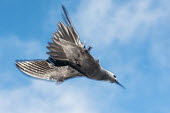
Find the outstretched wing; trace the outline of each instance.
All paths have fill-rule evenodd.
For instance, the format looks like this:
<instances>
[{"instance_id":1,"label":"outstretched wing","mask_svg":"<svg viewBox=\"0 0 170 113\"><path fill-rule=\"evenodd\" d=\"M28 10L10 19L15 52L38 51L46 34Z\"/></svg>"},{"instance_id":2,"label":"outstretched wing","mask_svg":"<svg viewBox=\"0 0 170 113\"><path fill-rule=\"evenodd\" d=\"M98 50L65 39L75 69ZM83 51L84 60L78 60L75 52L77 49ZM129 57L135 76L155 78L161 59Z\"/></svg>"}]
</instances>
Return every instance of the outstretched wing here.
<instances>
[{"instance_id":1,"label":"outstretched wing","mask_svg":"<svg viewBox=\"0 0 170 113\"><path fill-rule=\"evenodd\" d=\"M53 59L55 59L53 60L64 62L62 63L67 64L81 73L86 76L89 74L93 73L94 69L94 68L99 67L99 65L97 61L90 55L88 51L91 49L86 50L84 46L80 41L78 35L74 29L71 23L67 13L64 7L63 5L63 8L67 22L68 26L69 27L65 26L61 21L58 26L59 26L59 30L55 33L54 34L52 39L53 43L48 43L49 45L47 48L51 51L46 53L51 56L49 57Z\"/></svg>"},{"instance_id":2,"label":"outstretched wing","mask_svg":"<svg viewBox=\"0 0 170 113\"><path fill-rule=\"evenodd\" d=\"M57 38L61 38L67 41L71 42L80 47L84 48L84 44L81 43L79 37L77 33L73 27L71 22L68 16L68 14L65 7L63 6L62 5L63 13L64 11L66 21L68 26L64 25L61 21L58 25L59 29L55 34L54 32L53 36Z\"/></svg>"},{"instance_id":3,"label":"outstretched wing","mask_svg":"<svg viewBox=\"0 0 170 113\"><path fill-rule=\"evenodd\" d=\"M80 53L83 49L85 52L84 44L81 43L79 39L79 37L72 25L70 20L68 16L68 14L64 6L62 6L63 12L64 12L66 21L68 26L65 25L61 22L58 24L59 30L53 34L53 38L52 39L53 43L49 42L49 46L47 48L51 51L46 53L52 57L50 58L52 58L59 61L70 61L75 63L78 57L81 58Z\"/></svg>"},{"instance_id":4,"label":"outstretched wing","mask_svg":"<svg viewBox=\"0 0 170 113\"><path fill-rule=\"evenodd\" d=\"M27 61L17 62L16 64L19 69L25 73L31 76L36 78L50 80L54 80L60 82L61 82L67 79L78 76L82 76L83 75L79 73L79 72L72 68L68 66L55 66L47 61L45 60L37 60L33 61Z\"/></svg>"}]
</instances>

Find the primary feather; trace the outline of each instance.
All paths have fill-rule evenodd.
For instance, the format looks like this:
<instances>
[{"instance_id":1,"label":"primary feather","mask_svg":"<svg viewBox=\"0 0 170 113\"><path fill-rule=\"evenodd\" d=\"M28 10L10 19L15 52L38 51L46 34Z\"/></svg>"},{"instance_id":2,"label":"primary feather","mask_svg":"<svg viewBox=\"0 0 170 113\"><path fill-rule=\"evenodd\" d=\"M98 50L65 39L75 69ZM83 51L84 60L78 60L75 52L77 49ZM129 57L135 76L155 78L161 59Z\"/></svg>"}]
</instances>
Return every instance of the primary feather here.
<instances>
[{"instance_id":1,"label":"primary feather","mask_svg":"<svg viewBox=\"0 0 170 113\"><path fill-rule=\"evenodd\" d=\"M29 75L36 78L50 80L54 80L60 82L61 82L69 78L70 78L78 76L82 76L79 72L69 66L55 66L51 63L50 63L46 60L37 60L35 61L25 61L17 62L16 65L20 70Z\"/></svg>"}]
</instances>

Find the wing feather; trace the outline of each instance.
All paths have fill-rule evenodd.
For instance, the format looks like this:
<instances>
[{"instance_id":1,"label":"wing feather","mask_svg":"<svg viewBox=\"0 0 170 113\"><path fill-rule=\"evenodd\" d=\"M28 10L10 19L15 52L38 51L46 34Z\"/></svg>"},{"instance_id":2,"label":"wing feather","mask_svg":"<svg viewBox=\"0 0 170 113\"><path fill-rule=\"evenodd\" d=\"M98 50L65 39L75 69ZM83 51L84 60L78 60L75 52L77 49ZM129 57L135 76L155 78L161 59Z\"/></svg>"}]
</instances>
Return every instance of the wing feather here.
<instances>
[{"instance_id":1,"label":"wing feather","mask_svg":"<svg viewBox=\"0 0 170 113\"><path fill-rule=\"evenodd\" d=\"M58 25L59 29L56 33L53 34L54 39L55 38L60 38L73 43L78 46L84 48L84 44L81 43L79 37L79 36L72 25L71 21L70 20L67 12L65 7L63 6L62 5L63 13L64 11L66 21L68 26L64 25L61 21Z\"/></svg>"},{"instance_id":2,"label":"wing feather","mask_svg":"<svg viewBox=\"0 0 170 113\"><path fill-rule=\"evenodd\" d=\"M58 24L59 30L53 34L53 38L52 39L53 43L47 43L50 45L46 48L51 51L46 53L49 55L50 55L51 58L55 58L57 60L66 59L64 60L68 61L73 58L68 57L70 56L70 53L72 54L73 52L72 53L70 52L68 52L73 50L70 49L74 48L69 45L77 45L74 47L80 47L84 49L84 44L81 43L79 39L79 37L72 25L72 24L68 16L68 14L64 6L62 6L64 14L65 14L65 18L68 26L65 25L61 22ZM66 42L62 41L65 40Z\"/></svg>"},{"instance_id":3,"label":"wing feather","mask_svg":"<svg viewBox=\"0 0 170 113\"><path fill-rule=\"evenodd\" d=\"M83 75L79 73L79 72L72 68L68 66L55 66L47 61L45 60L37 60L35 61L27 61L17 62L16 65L20 70L29 75L33 77L41 79L54 80L60 82L63 80L64 80L74 77L79 76L83 76Z\"/></svg>"}]
</instances>

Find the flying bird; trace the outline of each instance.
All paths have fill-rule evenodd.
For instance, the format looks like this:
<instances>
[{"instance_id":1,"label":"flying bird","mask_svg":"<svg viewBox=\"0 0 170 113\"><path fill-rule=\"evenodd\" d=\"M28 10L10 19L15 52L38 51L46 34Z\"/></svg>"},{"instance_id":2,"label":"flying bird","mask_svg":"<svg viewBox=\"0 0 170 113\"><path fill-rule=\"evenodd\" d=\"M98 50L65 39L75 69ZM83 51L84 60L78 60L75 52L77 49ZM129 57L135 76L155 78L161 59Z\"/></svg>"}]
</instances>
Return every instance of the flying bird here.
<instances>
[{"instance_id":1,"label":"flying bird","mask_svg":"<svg viewBox=\"0 0 170 113\"><path fill-rule=\"evenodd\" d=\"M22 71L27 74L33 77L41 79L52 80L56 81L59 83L61 83L68 79L76 77L85 77L96 80L107 81L113 83L115 83L124 88L124 86L118 82L118 81L115 75L111 72L105 69L99 64L99 60L94 59L94 58L90 53L91 47L86 48L84 43L80 42L79 36L75 30L70 20L67 12L65 7L63 5L62 7L67 25L64 25L63 22L59 22L58 27L60 28L53 35L52 42L49 42L47 48L50 51L46 53L50 56L47 60L40 60L24 61L20 61L16 62L16 66Z\"/></svg>"}]
</instances>

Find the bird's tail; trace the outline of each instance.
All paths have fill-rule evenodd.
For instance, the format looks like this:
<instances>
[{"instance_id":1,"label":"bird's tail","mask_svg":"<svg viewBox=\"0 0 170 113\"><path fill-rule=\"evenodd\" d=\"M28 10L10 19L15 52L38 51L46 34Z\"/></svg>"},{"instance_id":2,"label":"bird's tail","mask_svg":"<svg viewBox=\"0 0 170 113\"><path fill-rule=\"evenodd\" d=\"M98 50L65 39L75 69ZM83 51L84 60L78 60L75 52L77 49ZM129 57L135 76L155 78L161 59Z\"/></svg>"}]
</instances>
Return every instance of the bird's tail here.
<instances>
[{"instance_id":1,"label":"bird's tail","mask_svg":"<svg viewBox=\"0 0 170 113\"><path fill-rule=\"evenodd\" d=\"M51 75L53 71L54 73L55 66L50 63L46 60L34 60L32 61L20 61L16 62L16 66L23 72L31 76L42 79L51 79L49 78Z\"/></svg>"}]
</instances>

